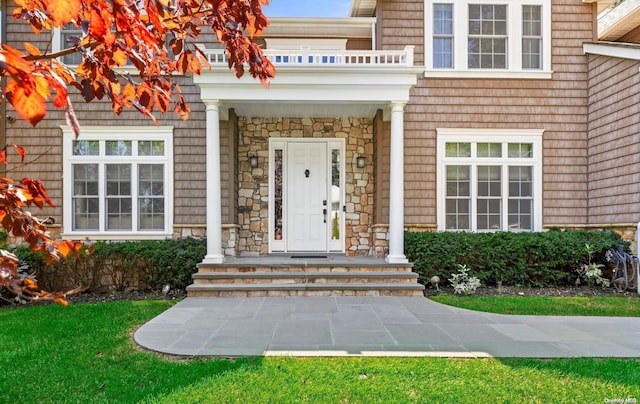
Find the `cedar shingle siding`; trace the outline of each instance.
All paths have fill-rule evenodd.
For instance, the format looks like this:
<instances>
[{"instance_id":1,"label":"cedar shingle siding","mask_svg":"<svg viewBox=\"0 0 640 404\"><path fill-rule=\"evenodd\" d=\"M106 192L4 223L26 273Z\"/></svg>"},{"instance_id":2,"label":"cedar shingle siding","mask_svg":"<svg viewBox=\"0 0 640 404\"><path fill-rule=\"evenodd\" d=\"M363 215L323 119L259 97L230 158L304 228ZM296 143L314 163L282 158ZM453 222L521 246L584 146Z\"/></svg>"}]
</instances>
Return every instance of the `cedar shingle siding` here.
<instances>
[{"instance_id":1,"label":"cedar shingle siding","mask_svg":"<svg viewBox=\"0 0 640 404\"><path fill-rule=\"evenodd\" d=\"M552 80L464 79L448 79L422 78L413 90L411 101L405 108L405 204L406 224L436 224L436 128L544 128L543 175L543 225L585 224L587 220L587 64L582 48L583 42L592 40L592 8L578 0L554 0L552 8ZM423 1L382 1L378 18L379 44L382 49L400 49L407 45L416 45L416 65L423 62ZM388 217L388 188L385 188L384 216Z\"/></svg>"},{"instance_id":2,"label":"cedar shingle siding","mask_svg":"<svg viewBox=\"0 0 640 404\"><path fill-rule=\"evenodd\" d=\"M588 141L589 161L588 183L589 187L589 223L597 224L604 223L627 223L640 221L640 172L638 168L640 163L640 136L638 121L640 114L640 62L601 56L589 56L589 137Z\"/></svg>"},{"instance_id":3,"label":"cedar shingle siding","mask_svg":"<svg viewBox=\"0 0 640 404\"><path fill-rule=\"evenodd\" d=\"M543 129L543 225L551 226L639 222L640 184L640 134L637 129L640 112L640 62L584 54L583 43L594 41L594 7L579 0L552 0L552 79L479 79L421 78L413 89L404 113L405 163L405 224L436 226L436 128L521 129ZM205 106L200 100L200 91L188 77L177 77L192 110L189 120L183 121L173 114L157 115L160 125L174 126L174 227L206 224ZM60 125L64 124L64 114L50 105L47 117L35 129L21 119L7 126L6 143L27 146L29 163L10 174L17 179L26 176L43 179L56 206L43 212L62 223L62 139ZM408 45L415 45L415 66L421 66L431 45L424 43L424 0L380 0L377 7L376 42L377 49L402 49ZM232 109L228 121L221 122L222 206L222 223L237 224L237 185L238 155L238 120ZM389 223L389 183L390 125L379 112L373 119L375 167L375 223ZM81 125L124 126L136 125L153 126L152 122L136 111L124 111L119 117L115 117L108 102L85 103L73 89L71 97ZM20 48L23 41L31 42L42 49L51 48L49 35L36 36L24 22L7 18L8 43ZM347 41L347 49L371 49L371 40L359 38ZM623 39L638 41L640 30L634 30Z\"/></svg>"}]
</instances>

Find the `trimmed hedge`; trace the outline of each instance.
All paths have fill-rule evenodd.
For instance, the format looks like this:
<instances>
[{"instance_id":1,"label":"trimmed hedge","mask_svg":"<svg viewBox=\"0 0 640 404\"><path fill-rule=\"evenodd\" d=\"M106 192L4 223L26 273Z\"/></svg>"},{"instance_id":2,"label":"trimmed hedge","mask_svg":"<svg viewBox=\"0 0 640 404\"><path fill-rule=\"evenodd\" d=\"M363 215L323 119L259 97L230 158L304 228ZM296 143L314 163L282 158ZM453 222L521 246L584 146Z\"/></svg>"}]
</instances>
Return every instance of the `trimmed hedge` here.
<instances>
[{"instance_id":1,"label":"trimmed hedge","mask_svg":"<svg viewBox=\"0 0 640 404\"><path fill-rule=\"evenodd\" d=\"M121 290L129 288L158 290L168 283L173 289L182 289L192 283L191 275L197 271L197 264L201 263L206 254L206 239L182 238L182 239L155 241L110 242L98 241L93 244L94 252L90 254L82 253L79 259L72 257L57 263L49 264L45 262L43 254L31 252L27 247L20 247L15 250L16 255L36 276L40 285L49 290L62 290L82 285L94 292L116 289Z\"/></svg>"},{"instance_id":2,"label":"trimmed hedge","mask_svg":"<svg viewBox=\"0 0 640 404\"><path fill-rule=\"evenodd\" d=\"M454 273L458 271L458 265L465 265L471 269L469 274L478 277L484 285L495 285L499 280L504 285L535 287L554 287L574 284L577 277L576 268L589 261L584 245L589 244L595 252L592 262L606 264L604 254L608 249L617 248L621 243L628 252L629 244L612 231L553 230L546 232L523 233L503 232L479 233L457 232L405 232L405 251L408 259L414 263L413 271L419 274L419 283L428 284L432 276L437 275L443 284ZM609 277L611 271L605 271L604 276Z\"/></svg>"}]
</instances>

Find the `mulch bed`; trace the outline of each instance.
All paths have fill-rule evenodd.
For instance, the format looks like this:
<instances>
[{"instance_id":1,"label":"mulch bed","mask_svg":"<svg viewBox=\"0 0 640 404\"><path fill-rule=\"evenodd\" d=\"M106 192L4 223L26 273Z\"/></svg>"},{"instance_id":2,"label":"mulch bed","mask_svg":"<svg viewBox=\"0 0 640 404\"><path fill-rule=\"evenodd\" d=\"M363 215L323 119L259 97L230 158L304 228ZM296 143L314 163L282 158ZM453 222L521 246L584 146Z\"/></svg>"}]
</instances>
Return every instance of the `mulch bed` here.
<instances>
[{"instance_id":1,"label":"mulch bed","mask_svg":"<svg viewBox=\"0 0 640 404\"><path fill-rule=\"evenodd\" d=\"M538 296L559 297L582 296L586 297L599 296L605 296L640 297L635 290L628 290L622 293L616 291L612 288L590 287L583 286L579 287L533 288L524 288L508 286L499 287L482 287L477 289L475 296ZM101 303L122 300L136 301L141 300L180 300L186 297L186 292L180 289L170 290L167 294L157 291L116 291L98 294L86 293L71 296L67 299L71 304L92 303ZM453 288L441 286L439 291L429 285L425 290L425 297L442 294L454 294ZM0 299L0 309L25 306L17 303L10 299ZM30 302L25 305L52 304L44 300L43 302Z\"/></svg>"},{"instance_id":2,"label":"mulch bed","mask_svg":"<svg viewBox=\"0 0 640 404\"><path fill-rule=\"evenodd\" d=\"M523 288L511 286L504 286L500 287L481 287L476 290L475 296L534 296L557 297L565 297L582 296L586 297L601 296L621 296L626 297L631 296L635 296L639 297L636 290L628 290L624 292L616 292L614 288L589 287L585 286L575 287L537 288ZM425 295L429 296L441 294L454 294L453 288L445 287L440 287L439 293L435 288L428 286L425 290Z\"/></svg>"}]
</instances>

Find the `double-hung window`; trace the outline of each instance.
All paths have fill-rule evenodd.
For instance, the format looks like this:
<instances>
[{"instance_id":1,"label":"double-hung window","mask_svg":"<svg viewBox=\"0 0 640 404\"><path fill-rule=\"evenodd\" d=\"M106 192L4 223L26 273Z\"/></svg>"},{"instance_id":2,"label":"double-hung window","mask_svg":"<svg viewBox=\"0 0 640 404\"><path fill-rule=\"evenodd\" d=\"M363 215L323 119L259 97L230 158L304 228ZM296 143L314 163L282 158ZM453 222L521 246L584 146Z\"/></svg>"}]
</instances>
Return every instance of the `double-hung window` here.
<instances>
[{"instance_id":1,"label":"double-hung window","mask_svg":"<svg viewBox=\"0 0 640 404\"><path fill-rule=\"evenodd\" d=\"M539 5L523 5L522 38L522 69L542 69L542 7Z\"/></svg>"},{"instance_id":2,"label":"double-hung window","mask_svg":"<svg viewBox=\"0 0 640 404\"><path fill-rule=\"evenodd\" d=\"M79 28L70 25L58 30L59 39L57 39L58 44L58 50L63 50L74 46L82 37L82 32ZM79 65L82 61L82 54L79 52L75 52L62 57L62 62L68 65Z\"/></svg>"},{"instance_id":3,"label":"double-hung window","mask_svg":"<svg viewBox=\"0 0 640 404\"><path fill-rule=\"evenodd\" d=\"M492 231L532 231L541 229L541 198L542 188L541 179L542 173L541 164L542 130L496 130L438 129L438 212L439 230Z\"/></svg>"},{"instance_id":4,"label":"double-hung window","mask_svg":"<svg viewBox=\"0 0 640 404\"><path fill-rule=\"evenodd\" d=\"M454 43L453 28L453 4L443 4L435 3L433 7L433 67L442 68L453 68L453 47Z\"/></svg>"},{"instance_id":5,"label":"double-hung window","mask_svg":"<svg viewBox=\"0 0 640 404\"><path fill-rule=\"evenodd\" d=\"M507 67L507 5L483 4L468 4L468 68L472 68L503 69Z\"/></svg>"},{"instance_id":6,"label":"double-hung window","mask_svg":"<svg viewBox=\"0 0 640 404\"><path fill-rule=\"evenodd\" d=\"M513 77L551 79L551 0L425 0L425 75L431 77Z\"/></svg>"},{"instance_id":7,"label":"double-hung window","mask_svg":"<svg viewBox=\"0 0 640 404\"><path fill-rule=\"evenodd\" d=\"M96 238L122 235L128 238L165 237L171 235L172 154L172 127L83 127L82 137L76 139L68 129L64 128L64 229L66 235L86 235Z\"/></svg>"}]
</instances>

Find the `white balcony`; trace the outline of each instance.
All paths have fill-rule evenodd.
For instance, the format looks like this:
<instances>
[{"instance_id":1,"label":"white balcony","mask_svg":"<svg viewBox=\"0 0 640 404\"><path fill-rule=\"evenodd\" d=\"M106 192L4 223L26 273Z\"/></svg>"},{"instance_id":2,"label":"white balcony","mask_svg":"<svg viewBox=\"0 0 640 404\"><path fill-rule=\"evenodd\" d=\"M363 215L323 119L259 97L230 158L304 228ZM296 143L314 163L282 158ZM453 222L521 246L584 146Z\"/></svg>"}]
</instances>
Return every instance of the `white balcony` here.
<instances>
[{"instance_id":1,"label":"white balcony","mask_svg":"<svg viewBox=\"0 0 640 404\"><path fill-rule=\"evenodd\" d=\"M215 100L220 103L221 116L225 117L229 108L234 108L237 114L247 116L328 117L349 116L373 116L379 108L387 112L392 102L406 103L409 98L409 91L423 72L423 67L414 66L414 46L408 46L402 50L369 51L355 50L311 50L308 46L297 50L265 50L264 55L271 60L276 69L276 76L270 80L268 88L246 73L239 79L229 71L228 60L224 49L209 49L201 48L211 65L211 69L203 69L201 74L194 76L194 82L200 87L202 100Z\"/></svg>"},{"instance_id":2,"label":"white balcony","mask_svg":"<svg viewBox=\"0 0 640 404\"><path fill-rule=\"evenodd\" d=\"M413 67L414 59L414 46L407 46L402 50L350 50L346 51L332 50L312 50L308 47L302 47L298 50L264 50L263 54L277 67L332 67L347 68L352 67L356 68L395 67ZM228 61L225 49L202 49L211 66L228 66Z\"/></svg>"}]
</instances>

